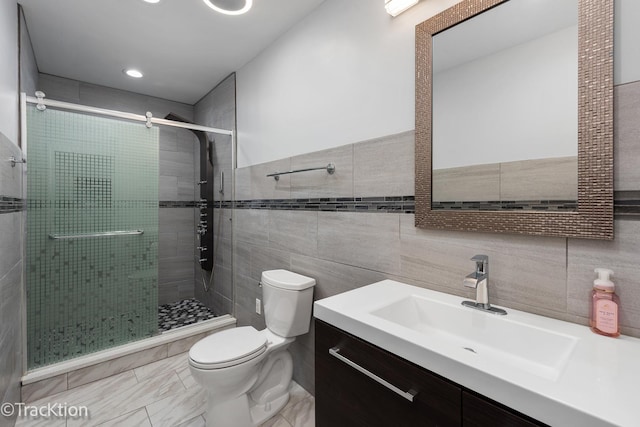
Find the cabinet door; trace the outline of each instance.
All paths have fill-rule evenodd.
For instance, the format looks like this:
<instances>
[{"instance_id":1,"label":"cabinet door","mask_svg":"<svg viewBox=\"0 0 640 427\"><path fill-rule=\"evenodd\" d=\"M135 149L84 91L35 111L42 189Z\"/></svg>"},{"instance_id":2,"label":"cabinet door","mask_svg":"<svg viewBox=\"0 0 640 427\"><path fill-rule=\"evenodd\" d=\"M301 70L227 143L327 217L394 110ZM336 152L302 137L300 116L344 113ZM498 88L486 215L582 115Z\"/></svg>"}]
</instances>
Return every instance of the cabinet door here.
<instances>
[{"instance_id":1,"label":"cabinet door","mask_svg":"<svg viewBox=\"0 0 640 427\"><path fill-rule=\"evenodd\" d=\"M462 407L463 425L466 427L541 427L547 426L524 415L509 409L493 401L463 390L463 400Z\"/></svg>"},{"instance_id":2,"label":"cabinet door","mask_svg":"<svg viewBox=\"0 0 640 427\"><path fill-rule=\"evenodd\" d=\"M316 427L348 427L353 426L374 427L378 426L385 427L426 427L433 426L452 427L461 425L461 388L425 370L390 353L316 319L315 365L316 391ZM386 387L346 362L330 354L329 349L339 349L339 354L353 363L370 372L392 385L405 392L412 390L416 392L413 402Z\"/></svg>"}]
</instances>

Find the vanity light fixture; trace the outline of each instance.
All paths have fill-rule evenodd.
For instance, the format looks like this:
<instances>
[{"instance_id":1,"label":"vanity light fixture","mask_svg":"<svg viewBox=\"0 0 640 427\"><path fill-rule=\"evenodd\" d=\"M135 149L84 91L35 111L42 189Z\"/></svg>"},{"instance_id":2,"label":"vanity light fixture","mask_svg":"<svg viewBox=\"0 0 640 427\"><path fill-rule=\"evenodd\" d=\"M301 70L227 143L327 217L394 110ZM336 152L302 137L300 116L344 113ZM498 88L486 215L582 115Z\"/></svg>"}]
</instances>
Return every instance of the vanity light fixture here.
<instances>
[{"instance_id":1,"label":"vanity light fixture","mask_svg":"<svg viewBox=\"0 0 640 427\"><path fill-rule=\"evenodd\" d=\"M219 0L203 0L206 5L212 9L220 13L230 15L240 15L245 13L249 11L252 6L253 0L244 0L244 6L238 9L229 9L227 5L229 3L241 3L241 0L235 1L231 1L227 0L223 1ZM219 3L225 4L225 8L215 3L221 4Z\"/></svg>"},{"instance_id":2,"label":"vanity light fixture","mask_svg":"<svg viewBox=\"0 0 640 427\"><path fill-rule=\"evenodd\" d=\"M122 71L128 76L134 78L142 78L143 76L142 72L138 71L140 70L132 69L126 69Z\"/></svg>"},{"instance_id":3,"label":"vanity light fixture","mask_svg":"<svg viewBox=\"0 0 640 427\"><path fill-rule=\"evenodd\" d=\"M385 0L385 8L387 12L393 17L397 16L411 7L417 4L420 0Z\"/></svg>"}]
</instances>

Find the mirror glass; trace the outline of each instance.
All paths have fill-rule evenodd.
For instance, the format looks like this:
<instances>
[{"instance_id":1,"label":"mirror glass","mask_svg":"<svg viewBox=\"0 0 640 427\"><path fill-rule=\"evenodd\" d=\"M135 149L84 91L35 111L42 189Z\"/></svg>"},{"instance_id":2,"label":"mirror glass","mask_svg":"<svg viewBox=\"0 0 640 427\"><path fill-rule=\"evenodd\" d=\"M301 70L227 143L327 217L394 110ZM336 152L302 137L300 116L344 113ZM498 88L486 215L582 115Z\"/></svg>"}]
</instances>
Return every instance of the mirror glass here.
<instances>
[{"instance_id":1,"label":"mirror glass","mask_svg":"<svg viewBox=\"0 0 640 427\"><path fill-rule=\"evenodd\" d=\"M578 0L512 0L500 4L434 35L432 41L432 191L431 209L436 210L539 210L576 211L578 203Z\"/></svg>"}]
</instances>

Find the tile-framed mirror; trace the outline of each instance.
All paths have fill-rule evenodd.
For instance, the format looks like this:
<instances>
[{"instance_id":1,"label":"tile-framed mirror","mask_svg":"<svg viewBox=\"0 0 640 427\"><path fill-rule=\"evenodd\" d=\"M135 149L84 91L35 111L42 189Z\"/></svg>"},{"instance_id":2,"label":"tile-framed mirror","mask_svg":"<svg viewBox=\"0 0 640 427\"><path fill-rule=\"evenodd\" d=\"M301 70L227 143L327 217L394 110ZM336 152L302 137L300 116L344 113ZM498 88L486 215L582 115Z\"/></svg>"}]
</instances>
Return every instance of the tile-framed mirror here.
<instances>
[{"instance_id":1,"label":"tile-framed mirror","mask_svg":"<svg viewBox=\"0 0 640 427\"><path fill-rule=\"evenodd\" d=\"M416 26L416 151L415 156L416 228L459 230L602 239L613 239L613 2L596 0L465 0Z\"/></svg>"}]
</instances>

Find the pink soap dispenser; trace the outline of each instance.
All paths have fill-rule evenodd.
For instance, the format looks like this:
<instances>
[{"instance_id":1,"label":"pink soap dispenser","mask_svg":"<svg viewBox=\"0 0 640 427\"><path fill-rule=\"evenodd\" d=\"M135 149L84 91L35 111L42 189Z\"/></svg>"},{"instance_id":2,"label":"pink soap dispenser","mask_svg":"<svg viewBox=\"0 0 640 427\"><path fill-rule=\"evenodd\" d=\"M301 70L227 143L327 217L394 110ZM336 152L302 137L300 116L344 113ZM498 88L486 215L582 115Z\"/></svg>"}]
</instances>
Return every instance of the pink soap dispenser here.
<instances>
[{"instance_id":1,"label":"pink soap dispenser","mask_svg":"<svg viewBox=\"0 0 640 427\"><path fill-rule=\"evenodd\" d=\"M596 268L595 271L599 276L594 282L591 300L591 311L590 326L593 332L602 335L612 337L617 337L620 335L619 322L619 308L620 302L619 298L615 293L615 288L614 283L610 280L610 276L613 275L613 271L608 269L600 268Z\"/></svg>"}]
</instances>

